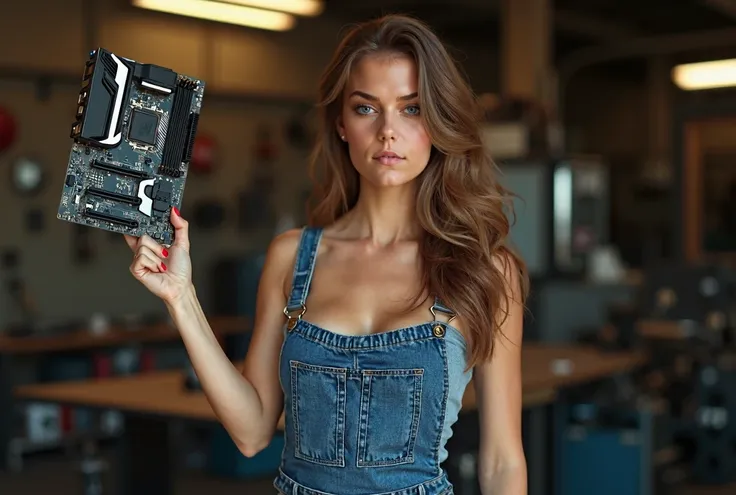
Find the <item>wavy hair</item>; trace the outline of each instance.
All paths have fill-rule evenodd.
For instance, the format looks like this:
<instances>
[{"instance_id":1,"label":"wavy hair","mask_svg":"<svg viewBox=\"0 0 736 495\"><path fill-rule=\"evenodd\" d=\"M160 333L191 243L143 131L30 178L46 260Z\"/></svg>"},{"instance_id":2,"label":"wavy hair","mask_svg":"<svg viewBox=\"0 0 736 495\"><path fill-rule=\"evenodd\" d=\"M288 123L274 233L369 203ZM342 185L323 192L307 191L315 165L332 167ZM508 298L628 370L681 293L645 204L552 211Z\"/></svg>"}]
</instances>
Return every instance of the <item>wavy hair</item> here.
<instances>
[{"instance_id":1,"label":"wavy hair","mask_svg":"<svg viewBox=\"0 0 736 495\"><path fill-rule=\"evenodd\" d=\"M315 185L309 213L309 224L319 226L330 225L356 205L360 190L359 175L351 163L346 145L337 135L335 123L341 111L343 93L352 69L362 57L373 54L396 53L410 56L416 62L418 73L418 93L422 115L433 145L428 165L418 178L416 209L418 219L425 233L420 242L423 286L417 300L426 292L437 296L463 320L470 349L468 368L492 356L495 338L508 314L509 298L519 297L523 305L529 288L524 261L508 246L507 240L510 228L509 213L513 214L512 194L497 181L495 165L482 142L480 132L481 113L475 96L443 44L427 25L417 19L402 15L388 15L352 27L343 38L321 78L318 93L319 130L310 162L312 179ZM515 293L507 282L512 271L519 276L521 290Z\"/></svg>"}]
</instances>

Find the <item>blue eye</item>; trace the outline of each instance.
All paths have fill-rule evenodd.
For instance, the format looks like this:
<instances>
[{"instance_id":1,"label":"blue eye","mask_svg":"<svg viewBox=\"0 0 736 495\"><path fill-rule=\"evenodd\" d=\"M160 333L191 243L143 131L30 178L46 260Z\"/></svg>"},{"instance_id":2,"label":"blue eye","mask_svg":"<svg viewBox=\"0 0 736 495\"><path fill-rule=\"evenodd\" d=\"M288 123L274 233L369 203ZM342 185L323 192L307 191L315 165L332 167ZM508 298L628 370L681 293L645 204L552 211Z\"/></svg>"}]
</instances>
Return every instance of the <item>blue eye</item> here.
<instances>
[{"instance_id":1,"label":"blue eye","mask_svg":"<svg viewBox=\"0 0 736 495\"><path fill-rule=\"evenodd\" d=\"M420 110L418 105L412 105L408 107L407 106L406 110L409 114L413 116L417 116L420 114Z\"/></svg>"},{"instance_id":2,"label":"blue eye","mask_svg":"<svg viewBox=\"0 0 736 495\"><path fill-rule=\"evenodd\" d=\"M360 114L365 115L369 114L372 110L369 106L365 105L356 105L355 110Z\"/></svg>"}]
</instances>

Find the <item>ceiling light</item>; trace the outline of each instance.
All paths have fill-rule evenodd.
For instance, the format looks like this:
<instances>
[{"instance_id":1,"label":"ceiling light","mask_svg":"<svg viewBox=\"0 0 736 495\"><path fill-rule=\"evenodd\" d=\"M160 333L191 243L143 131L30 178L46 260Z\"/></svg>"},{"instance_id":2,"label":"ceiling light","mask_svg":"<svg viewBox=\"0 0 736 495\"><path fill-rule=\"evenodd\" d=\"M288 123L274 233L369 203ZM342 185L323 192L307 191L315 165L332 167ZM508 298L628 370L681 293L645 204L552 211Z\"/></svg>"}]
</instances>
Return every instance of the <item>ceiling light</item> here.
<instances>
[{"instance_id":1,"label":"ceiling light","mask_svg":"<svg viewBox=\"0 0 736 495\"><path fill-rule=\"evenodd\" d=\"M226 3L203 0L132 0L133 5L141 8L174 14L262 29L278 31L284 31L292 28L295 23L295 18L289 14L281 12L276 12Z\"/></svg>"},{"instance_id":2,"label":"ceiling light","mask_svg":"<svg viewBox=\"0 0 736 495\"><path fill-rule=\"evenodd\" d=\"M718 88L736 86L736 59L685 64L674 67L672 71L672 78L676 85L685 90L697 90Z\"/></svg>"},{"instance_id":3,"label":"ceiling light","mask_svg":"<svg viewBox=\"0 0 736 495\"><path fill-rule=\"evenodd\" d=\"M303 16L316 16L322 13L324 9L324 2L321 0L221 0L234 4L283 12Z\"/></svg>"}]
</instances>

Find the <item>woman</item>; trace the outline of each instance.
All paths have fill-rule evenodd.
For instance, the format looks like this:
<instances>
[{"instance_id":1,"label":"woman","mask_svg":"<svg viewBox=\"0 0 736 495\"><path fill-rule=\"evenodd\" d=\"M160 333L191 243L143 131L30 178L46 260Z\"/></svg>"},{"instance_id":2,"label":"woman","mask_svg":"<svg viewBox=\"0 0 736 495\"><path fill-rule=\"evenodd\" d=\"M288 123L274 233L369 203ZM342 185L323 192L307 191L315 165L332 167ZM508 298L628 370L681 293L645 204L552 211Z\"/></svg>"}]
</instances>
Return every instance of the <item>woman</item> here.
<instances>
[{"instance_id":1,"label":"woman","mask_svg":"<svg viewBox=\"0 0 736 495\"><path fill-rule=\"evenodd\" d=\"M242 374L228 361L211 330L192 285L187 222L174 210L171 217L177 239L168 251L146 237L126 239L135 253L131 273L166 304L214 411L244 455L252 456L268 445L284 410L286 443L275 487L283 494L439 495L453 492L441 465L447 455L445 445L458 414L466 386L473 375L482 429L478 474L484 495L526 494L526 469L520 434L521 399L520 354L526 281L522 262L507 246L509 223L504 211L509 196L494 178L493 165L481 143L475 99L439 40L422 22L401 16L390 16L354 27L340 45L320 84L321 130L312 161L320 181L310 227L281 234L271 243L261 277L252 339Z\"/></svg>"}]
</instances>

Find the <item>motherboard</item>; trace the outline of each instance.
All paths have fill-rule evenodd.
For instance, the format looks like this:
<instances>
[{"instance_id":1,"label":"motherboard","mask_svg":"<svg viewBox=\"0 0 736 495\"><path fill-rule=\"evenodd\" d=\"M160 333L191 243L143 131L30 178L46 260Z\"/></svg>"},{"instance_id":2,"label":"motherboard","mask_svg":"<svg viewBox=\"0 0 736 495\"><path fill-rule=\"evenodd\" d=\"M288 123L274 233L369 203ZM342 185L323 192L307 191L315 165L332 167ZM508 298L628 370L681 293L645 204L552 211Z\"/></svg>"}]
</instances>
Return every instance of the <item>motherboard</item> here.
<instances>
[{"instance_id":1,"label":"motherboard","mask_svg":"<svg viewBox=\"0 0 736 495\"><path fill-rule=\"evenodd\" d=\"M71 131L72 144L57 217L61 220L137 237L148 235L164 246L174 241L174 230L169 220L172 207L180 208L190 159L192 154L205 85L203 81L177 73L170 69L156 65L139 63L101 48L91 52L83 73L82 84L77 103L76 118Z\"/></svg>"}]
</instances>

